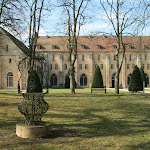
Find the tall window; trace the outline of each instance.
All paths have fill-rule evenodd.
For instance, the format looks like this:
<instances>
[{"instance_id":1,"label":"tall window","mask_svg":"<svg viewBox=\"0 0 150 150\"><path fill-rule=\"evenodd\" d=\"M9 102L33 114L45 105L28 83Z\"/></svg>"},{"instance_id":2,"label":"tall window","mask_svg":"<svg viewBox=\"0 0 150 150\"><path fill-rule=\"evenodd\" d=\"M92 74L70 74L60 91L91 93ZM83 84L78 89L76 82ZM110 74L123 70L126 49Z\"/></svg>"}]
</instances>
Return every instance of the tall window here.
<instances>
[{"instance_id":1,"label":"tall window","mask_svg":"<svg viewBox=\"0 0 150 150\"><path fill-rule=\"evenodd\" d=\"M85 69L88 69L88 64L85 64Z\"/></svg>"},{"instance_id":2,"label":"tall window","mask_svg":"<svg viewBox=\"0 0 150 150\"><path fill-rule=\"evenodd\" d=\"M150 64L147 64L147 70L150 70Z\"/></svg>"},{"instance_id":3,"label":"tall window","mask_svg":"<svg viewBox=\"0 0 150 150\"><path fill-rule=\"evenodd\" d=\"M65 70L67 70L67 64L65 64L64 67Z\"/></svg>"},{"instance_id":4,"label":"tall window","mask_svg":"<svg viewBox=\"0 0 150 150\"><path fill-rule=\"evenodd\" d=\"M53 59L52 57L53 61L55 61L55 55L52 55Z\"/></svg>"},{"instance_id":5,"label":"tall window","mask_svg":"<svg viewBox=\"0 0 150 150\"><path fill-rule=\"evenodd\" d=\"M100 55L98 55L98 61L100 61Z\"/></svg>"},{"instance_id":6,"label":"tall window","mask_svg":"<svg viewBox=\"0 0 150 150\"><path fill-rule=\"evenodd\" d=\"M131 65L127 64L127 68L129 71L130 66Z\"/></svg>"},{"instance_id":7,"label":"tall window","mask_svg":"<svg viewBox=\"0 0 150 150\"><path fill-rule=\"evenodd\" d=\"M116 55L114 55L114 62L116 59Z\"/></svg>"},{"instance_id":8,"label":"tall window","mask_svg":"<svg viewBox=\"0 0 150 150\"><path fill-rule=\"evenodd\" d=\"M103 70L103 64L100 64L100 69Z\"/></svg>"},{"instance_id":9,"label":"tall window","mask_svg":"<svg viewBox=\"0 0 150 150\"><path fill-rule=\"evenodd\" d=\"M87 86L87 76L84 74L83 73L80 77L80 85L83 86Z\"/></svg>"},{"instance_id":10,"label":"tall window","mask_svg":"<svg viewBox=\"0 0 150 150\"><path fill-rule=\"evenodd\" d=\"M56 74L52 74L50 79L51 83L51 86L56 86L57 84L57 78Z\"/></svg>"},{"instance_id":11,"label":"tall window","mask_svg":"<svg viewBox=\"0 0 150 150\"><path fill-rule=\"evenodd\" d=\"M114 64L111 64L111 69L114 69Z\"/></svg>"},{"instance_id":12,"label":"tall window","mask_svg":"<svg viewBox=\"0 0 150 150\"><path fill-rule=\"evenodd\" d=\"M84 55L82 55L82 61L84 61Z\"/></svg>"},{"instance_id":13,"label":"tall window","mask_svg":"<svg viewBox=\"0 0 150 150\"><path fill-rule=\"evenodd\" d=\"M132 60L132 56L130 54L129 59L131 62Z\"/></svg>"},{"instance_id":14,"label":"tall window","mask_svg":"<svg viewBox=\"0 0 150 150\"><path fill-rule=\"evenodd\" d=\"M134 69L135 65L136 64L132 64L132 69Z\"/></svg>"},{"instance_id":15,"label":"tall window","mask_svg":"<svg viewBox=\"0 0 150 150\"><path fill-rule=\"evenodd\" d=\"M132 74L129 74L127 78L127 84L129 85Z\"/></svg>"},{"instance_id":16,"label":"tall window","mask_svg":"<svg viewBox=\"0 0 150 150\"><path fill-rule=\"evenodd\" d=\"M145 61L147 61L147 55L145 53Z\"/></svg>"},{"instance_id":17,"label":"tall window","mask_svg":"<svg viewBox=\"0 0 150 150\"><path fill-rule=\"evenodd\" d=\"M79 64L79 68L81 71L82 67L82 64Z\"/></svg>"},{"instance_id":18,"label":"tall window","mask_svg":"<svg viewBox=\"0 0 150 150\"><path fill-rule=\"evenodd\" d=\"M58 70L58 64L55 64L55 70Z\"/></svg>"},{"instance_id":19,"label":"tall window","mask_svg":"<svg viewBox=\"0 0 150 150\"><path fill-rule=\"evenodd\" d=\"M13 75L10 71L7 75L7 86L8 88L12 88L13 86Z\"/></svg>"}]
</instances>

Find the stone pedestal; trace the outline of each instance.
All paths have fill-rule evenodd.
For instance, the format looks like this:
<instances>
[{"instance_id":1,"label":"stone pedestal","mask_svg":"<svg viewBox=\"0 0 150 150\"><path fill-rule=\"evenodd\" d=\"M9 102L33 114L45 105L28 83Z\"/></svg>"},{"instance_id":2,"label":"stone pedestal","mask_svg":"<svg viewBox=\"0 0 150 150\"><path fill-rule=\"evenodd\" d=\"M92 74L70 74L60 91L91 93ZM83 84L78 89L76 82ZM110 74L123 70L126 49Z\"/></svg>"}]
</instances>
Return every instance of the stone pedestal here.
<instances>
[{"instance_id":1,"label":"stone pedestal","mask_svg":"<svg viewBox=\"0 0 150 150\"><path fill-rule=\"evenodd\" d=\"M46 125L42 125L30 126L23 124L16 124L16 134L18 137L25 138L35 138L44 137L50 134L51 133L50 124Z\"/></svg>"}]
</instances>

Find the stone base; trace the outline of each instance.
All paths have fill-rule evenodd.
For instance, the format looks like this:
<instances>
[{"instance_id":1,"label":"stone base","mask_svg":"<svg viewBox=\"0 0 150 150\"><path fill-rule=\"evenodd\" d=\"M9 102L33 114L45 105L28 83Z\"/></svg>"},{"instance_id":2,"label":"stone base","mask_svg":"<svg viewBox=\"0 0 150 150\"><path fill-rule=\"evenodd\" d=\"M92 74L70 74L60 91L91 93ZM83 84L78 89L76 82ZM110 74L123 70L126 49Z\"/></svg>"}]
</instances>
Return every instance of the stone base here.
<instances>
[{"instance_id":1,"label":"stone base","mask_svg":"<svg viewBox=\"0 0 150 150\"><path fill-rule=\"evenodd\" d=\"M18 137L25 138L33 138L44 137L50 134L51 132L50 128L50 124L41 126L40 125L38 126L39 125L34 126L30 126L23 124L16 124L16 134Z\"/></svg>"}]
</instances>

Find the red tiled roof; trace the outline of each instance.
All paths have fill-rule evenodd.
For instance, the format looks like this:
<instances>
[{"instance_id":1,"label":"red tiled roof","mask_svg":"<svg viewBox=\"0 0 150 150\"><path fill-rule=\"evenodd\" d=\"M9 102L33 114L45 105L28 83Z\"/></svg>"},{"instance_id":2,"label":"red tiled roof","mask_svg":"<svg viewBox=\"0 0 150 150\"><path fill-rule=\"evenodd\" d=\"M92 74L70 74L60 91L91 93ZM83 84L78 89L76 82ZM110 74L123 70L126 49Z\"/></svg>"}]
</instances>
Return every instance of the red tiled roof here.
<instances>
[{"instance_id":1,"label":"red tiled roof","mask_svg":"<svg viewBox=\"0 0 150 150\"><path fill-rule=\"evenodd\" d=\"M93 37L85 36L80 36L78 39L78 51L91 52L99 51L108 52L115 52L115 50L113 47L113 45L117 45L117 43L114 37L110 36L91 36ZM41 45L42 47L42 49L38 49L38 47L37 46L36 51L60 51L60 52L64 51L68 51L67 47L68 41L68 37L66 36L40 36L38 39L37 44ZM144 45L150 48L150 36L142 36L144 37L136 36L124 36L123 39L124 42L128 44L126 47L126 51L137 51L144 50ZM81 45L85 45L86 49L83 49ZM103 48L102 49L98 49L98 45L99 45ZM54 49L54 46L51 46L53 45L57 46L57 49ZM150 51L150 49L146 49L146 51ZM131 49L132 46L133 49ZM130 44L130 48L129 47Z\"/></svg>"}]
</instances>

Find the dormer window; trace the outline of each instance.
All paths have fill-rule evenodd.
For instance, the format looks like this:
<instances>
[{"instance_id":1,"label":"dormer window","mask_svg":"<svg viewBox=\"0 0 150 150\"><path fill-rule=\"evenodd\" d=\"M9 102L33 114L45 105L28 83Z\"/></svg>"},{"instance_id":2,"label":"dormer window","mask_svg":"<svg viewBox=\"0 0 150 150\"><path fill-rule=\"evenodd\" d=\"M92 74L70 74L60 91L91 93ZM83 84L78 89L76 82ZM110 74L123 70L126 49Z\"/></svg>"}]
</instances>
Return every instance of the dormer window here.
<instances>
[{"instance_id":1,"label":"dormer window","mask_svg":"<svg viewBox=\"0 0 150 150\"><path fill-rule=\"evenodd\" d=\"M129 45L129 49L135 49L135 47L131 45Z\"/></svg>"},{"instance_id":2,"label":"dormer window","mask_svg":"<svg viewBox=\"0 0 150 150\"><path fill-rule=\"evenodd\" d=\"M143 45L144 49L150 49L150 47L146 45Z\"/></svg>"},{"instance_id":3,"label":"dormer window","mask_svg":"<svg viewBox=\"0 0 150 150\"><path fill-rule=\"evenodd\" d=\"M82 49L89 49L89 47L85 45L81 45Z\"/></svg>"},{"instance_id":4,"label":"dormer window","mask_svg":"<svg viewBox=\"0 0 150 150\"><path fill-rule=\"evenodd\" d=\"M52 45L52 49L61 49L56 45Z\"/></svg>"},{"instance_id":5,"label":"dormer window","mask_svg":"<svg viewBox=\"0 0 150 150\"><path fill-rule=\"evenodd\" d=\"M115 45L113 45L113 49L116 49L118 47Z\"/></svg>"},{"instance_id":6,"label":"dormer window","mask_svg":"<svg viewBox=\"0 0 150 150\"><path fill-rule=\"evenodd\" d=\"M100 45L97 45L97 48L100 49L104 49L104 47Z\"/></svg>"},{"instance_id":7,"label":"dormer window","mask_svg":"<svg viewBox=\"0 0 150 150\"><path fill-rule=\"evenodd\" d=\"M46 49L41 45L39 44L37 45L38 49Z\"/></svg>"}]
</instances>

